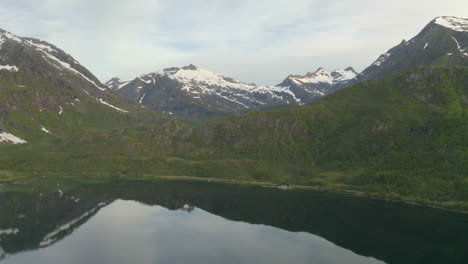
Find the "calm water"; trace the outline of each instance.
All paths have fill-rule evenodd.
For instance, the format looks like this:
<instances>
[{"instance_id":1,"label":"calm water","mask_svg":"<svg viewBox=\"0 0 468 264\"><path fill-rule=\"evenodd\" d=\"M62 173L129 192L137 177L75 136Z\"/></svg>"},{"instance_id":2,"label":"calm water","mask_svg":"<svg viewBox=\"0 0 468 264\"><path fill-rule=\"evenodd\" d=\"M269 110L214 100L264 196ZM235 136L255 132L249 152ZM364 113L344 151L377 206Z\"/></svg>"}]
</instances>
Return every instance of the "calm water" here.
<instances>
[{"instance_id":1,"label":"calm water","mask_svg":"<svg viewBox=\"0 0 468 264\"><path fill-rule=\"evenodd\" d=\"M119 182L86 184L60 181L43 183L35 181L3 188L0 194L0 264L49 263L270 263L468 263L468 216L437 210L393 203L388 203L341 195L303 191L283 191L265 188L207 183L169 182Z\"/></svg>"}]
</instances>

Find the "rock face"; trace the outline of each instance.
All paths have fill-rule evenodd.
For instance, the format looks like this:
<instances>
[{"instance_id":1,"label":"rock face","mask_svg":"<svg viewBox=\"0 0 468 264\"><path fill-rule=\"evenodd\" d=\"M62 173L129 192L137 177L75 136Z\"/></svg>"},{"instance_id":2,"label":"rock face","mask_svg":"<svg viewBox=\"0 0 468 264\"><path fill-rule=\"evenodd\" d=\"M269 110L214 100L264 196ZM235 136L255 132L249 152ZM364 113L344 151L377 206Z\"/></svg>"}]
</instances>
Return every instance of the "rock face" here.
<instances>
[{"instance_id":1,"label":"rock face","mask_svg":"<svg viewBox=\"0 0 468 264\"><path fill-rule=\"evenodd\" d=\"M352 83L368 80L381 78L410 68L422 65L450 66L453 65L468 65L468 19L453 17L438 17L433 20L416 36L408 41L403 40L400 44L383 54L371 65L362 72Z\"/></svg>"},{"instance_id":2,"label":"rock face","mask_svg":"<svg viewBox=\"0 0 468 264\"><path fill-rule=\"evenodd\" d=\"M302 104L311 102L329 93L336 84L344 82L355 77L357 73L351 68L344 70L337 70L330 73L321 68L314 73L309 73L305 76L291 75L279 85L273 86L258 86L254 84L249 84L191 65L180 68L167 68L160 71L139 76L133 80L125 82L116 77L106 82L107 86L146 106L158 111L166 112L179 117L191 119L198 119L237 114L259 109L277 108L285 105Z\"/></svg>"}]
</instances>

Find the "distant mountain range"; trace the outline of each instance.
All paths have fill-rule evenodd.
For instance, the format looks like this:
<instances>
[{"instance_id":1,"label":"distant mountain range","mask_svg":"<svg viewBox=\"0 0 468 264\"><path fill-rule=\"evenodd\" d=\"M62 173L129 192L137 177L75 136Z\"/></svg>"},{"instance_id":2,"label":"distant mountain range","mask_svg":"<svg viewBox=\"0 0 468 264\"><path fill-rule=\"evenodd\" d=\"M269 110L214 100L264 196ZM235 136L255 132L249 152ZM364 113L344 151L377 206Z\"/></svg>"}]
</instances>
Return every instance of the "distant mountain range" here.
<instances>
[{"instance_id":1,"label":"distant mountain range","mask_svg":"<svg viewBox=\"0 0 468 264\"><path fill-rule=\"evenodd\" d=\"M343 83L355 77L357 73L351 67L344 70L336 70L332 72L328 72L322 68L313 73L308 73L304 76L292 74L280 84L275 86L260 86L253 84L249 84L191 65L180 68L168 68L160 71L139 76L131 81L122 81L118 78L110 79L105 85L134 100L152 109L172 114L179 117L194 119L243 113L254 110L274 108L288 105L309 103L329 93L336 84Z\"/></svg>"},{"instance_id":2,"label":"distant mountain range","mask_svg":"<svg viewBox=\"0 0 468 264\"><path fill-rule=\"evenodd\" d=\"M327 71L322 68L304 75L291 74L280 84L273 86L258 86L254 84L247 84L231 78L190 65L180 68L170 68L140 76L130 81L122 81L118 78L111 78L105 85L141 104L157 111L167 112L177 118L199 119L243 113L255 110L262 110L309 103L338 90L366 80L376 79L394 74L412 67L423 65L438 65L442 66L457 65L467 65L468 49L468 41L466 34L468 24L466 19L451 17L438 17L432 21L415 37L408 41L403 40L400 44L379 57L376 61L359 74L351 67L341 70Z\"/></svg>"}]
</instances>

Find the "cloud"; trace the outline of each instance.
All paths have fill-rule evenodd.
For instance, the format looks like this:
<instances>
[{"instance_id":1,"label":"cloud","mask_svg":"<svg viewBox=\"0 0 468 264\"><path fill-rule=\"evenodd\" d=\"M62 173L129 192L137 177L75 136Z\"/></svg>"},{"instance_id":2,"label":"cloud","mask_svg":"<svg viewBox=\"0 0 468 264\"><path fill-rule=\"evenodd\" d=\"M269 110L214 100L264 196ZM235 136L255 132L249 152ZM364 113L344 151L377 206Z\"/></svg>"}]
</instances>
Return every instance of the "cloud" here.
<instances>
[{"instance_id":1,"label":"cloud","mask_svg":"<svg viewBox=\"0 0 468 264\"><path fill-rule=\"evenodd\" d=\"M37 37L55 44L70 53L103 80L116 76L132 78L140 74L155 71L165 67L185 65L189 63L249 82L264 84L276 84L292 72L305 73L321 66L331 69L352 66L360 70L371 63L382 53L400 42L403 38L408 39L415 35L433 18L440 15L467 16L468 2L460 0L415 0L410 2L401 0L383 1L358 0L354 1L320 0L206 0L202 1L186 0L67 0L2 0L0 7L0 27L19 35Z\"/></svg>"}]
</instances>

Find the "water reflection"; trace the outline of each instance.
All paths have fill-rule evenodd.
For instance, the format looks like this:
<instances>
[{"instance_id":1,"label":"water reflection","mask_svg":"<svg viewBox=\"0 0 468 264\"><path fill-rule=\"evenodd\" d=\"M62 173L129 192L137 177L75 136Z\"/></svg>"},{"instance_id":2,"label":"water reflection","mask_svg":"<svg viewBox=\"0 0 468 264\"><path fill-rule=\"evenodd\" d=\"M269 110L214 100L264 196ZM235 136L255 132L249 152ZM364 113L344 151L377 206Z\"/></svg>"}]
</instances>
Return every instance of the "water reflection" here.
<instances>
[{"instance_id":1,"label":"water reflection","mask_svg":"<svg viewBox=\"0 0 468 264\"><path fill-rule=\"evenodd\" d=\"M390 263L467 263L468 216L464 215L406 205L382 202L333 194L299 191L287 192L257 187L185 182L160 182L116 182L97 184L82 184L60 183L72 186L62 192L56 191L49 194L7 192L0 195L0 255L10 255L1 263L221 263L379 263L378 259Z\"/></svg>"},{"instance_id":2,"label":"water reflection","mask_svg":"<svg viewBox=\"0 0 468 264\"><path fill-rule=\"evenodd\" d=\"M117 200L103 209L85 224L78 229L69 237L51 247L7 258L5 263L312 263L379 263L372 259L359 256L348 250L338 247L322 238L306 233L294 233L267 226L230 221L197 208L191 212L180 210L172 211L159 206L148 206L132 201Z\"/></svg>"}]
</instances>

